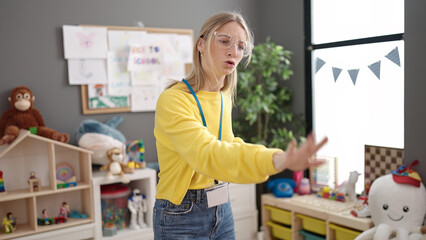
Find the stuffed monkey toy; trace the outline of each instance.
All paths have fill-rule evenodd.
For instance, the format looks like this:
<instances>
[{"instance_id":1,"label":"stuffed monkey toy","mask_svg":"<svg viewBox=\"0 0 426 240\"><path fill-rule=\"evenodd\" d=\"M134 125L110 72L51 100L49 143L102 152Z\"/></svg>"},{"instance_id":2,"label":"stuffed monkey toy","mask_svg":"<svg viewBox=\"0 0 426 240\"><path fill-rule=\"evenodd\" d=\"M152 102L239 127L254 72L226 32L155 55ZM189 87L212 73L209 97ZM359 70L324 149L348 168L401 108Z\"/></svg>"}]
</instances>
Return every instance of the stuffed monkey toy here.
<instances>
[{"instance_id":1,"label":"stuffed monkey toy","mask_svg":"<svg viewBox=\"0 0 426 240\"><path fill-rule=\"evenodd\" d=\"M60 133L50 128L46 127L43 119L39 111L33 107L33 105L35 98L30 89L24 86L18 86L12 90L8 99L9 100L10 108L3 113L0 119L0 145L12 143L17 138L20 129L27 129L35 127L37 131L37 135L66 143L69 141L69 134L65 133Z\"/></svg>"}]
</instances>

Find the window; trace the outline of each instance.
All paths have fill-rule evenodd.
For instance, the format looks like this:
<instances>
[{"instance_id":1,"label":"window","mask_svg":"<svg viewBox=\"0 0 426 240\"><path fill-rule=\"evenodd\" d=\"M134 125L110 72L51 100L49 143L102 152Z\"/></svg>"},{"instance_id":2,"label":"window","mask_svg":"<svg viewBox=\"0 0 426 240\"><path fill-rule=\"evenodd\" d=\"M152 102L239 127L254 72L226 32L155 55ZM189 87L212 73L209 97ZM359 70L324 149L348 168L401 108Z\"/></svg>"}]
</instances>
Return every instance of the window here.
<instances>
[{"instance_id":1,"label":"window","mask_svg":"<svg viewBox=\"0 0 426 240\"><path fill-rule=\"evenodd\" d=\"M307 46L306 62L308 71L307 76L307 92L308 96L307 105L308 121L308 128L312 128L318 139L328 135L330 141L319 153L319 155L338 157L338 182L347 180L351 171L364 172L364 145L373 145L397 148L404 148L404 44L402 37L404 22L404 0L305 0L305 5L308 9L306 19L305 33L307 37ZM361 174L356 187L358 193L364 190L364 178Z\"/></svg>"}]
</instances>

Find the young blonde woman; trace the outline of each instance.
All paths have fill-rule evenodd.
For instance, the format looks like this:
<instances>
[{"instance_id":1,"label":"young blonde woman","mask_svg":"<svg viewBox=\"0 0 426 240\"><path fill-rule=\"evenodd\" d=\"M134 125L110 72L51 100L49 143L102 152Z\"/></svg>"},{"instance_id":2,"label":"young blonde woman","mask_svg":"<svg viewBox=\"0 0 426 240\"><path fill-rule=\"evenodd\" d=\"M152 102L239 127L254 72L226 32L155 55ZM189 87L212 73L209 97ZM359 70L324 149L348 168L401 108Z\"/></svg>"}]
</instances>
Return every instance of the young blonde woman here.
<instances>
[{"instance_id":1,"label":"young blonde woman","mask_svg":"<svg viewBox=\"0 0 426 240\"><path fill-rule=\"evenodd\" d=\"M193 52L193 69L189 76L165 90L158 99L155 117L154 135L155 135L160 170L154 212L154 234L156 239L235 239L233 216L228 198L228 183L258 183L266 181L269 176L287 169L298 171L321 164L321 161L311 157L327 142L326 138L316 145L314 137L311 133L304 144L297 148L293 141L286 151L247 143L233 134L231 122L232 103L237 83L237 66L243 58L250 61L253 44L253 36L242 16L238 13L226 12L213 15L205 21L195 42Z\"/></svg>"}]
</instances>

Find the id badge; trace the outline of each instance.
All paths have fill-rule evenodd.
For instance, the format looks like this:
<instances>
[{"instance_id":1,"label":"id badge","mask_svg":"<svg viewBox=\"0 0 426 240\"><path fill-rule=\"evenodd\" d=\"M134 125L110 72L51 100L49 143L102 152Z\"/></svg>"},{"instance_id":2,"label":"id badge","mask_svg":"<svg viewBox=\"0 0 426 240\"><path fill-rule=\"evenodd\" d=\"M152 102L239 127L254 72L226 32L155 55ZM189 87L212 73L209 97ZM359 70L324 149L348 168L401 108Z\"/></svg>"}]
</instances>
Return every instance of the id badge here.
<instances>
[{"instance_id":1,"label":"id badge","mask_svg":"<svg viewBox=\"0 0 426 240\"><path fill-rule=\"evenodd\" d=\"M213 187L205 189L206 194L207 196L208 208L220 205L224 203L228 202L229 199L228 194L229 196L228 187L229 183L223 183L216 185Z\"/></svg>"}]
</instances>

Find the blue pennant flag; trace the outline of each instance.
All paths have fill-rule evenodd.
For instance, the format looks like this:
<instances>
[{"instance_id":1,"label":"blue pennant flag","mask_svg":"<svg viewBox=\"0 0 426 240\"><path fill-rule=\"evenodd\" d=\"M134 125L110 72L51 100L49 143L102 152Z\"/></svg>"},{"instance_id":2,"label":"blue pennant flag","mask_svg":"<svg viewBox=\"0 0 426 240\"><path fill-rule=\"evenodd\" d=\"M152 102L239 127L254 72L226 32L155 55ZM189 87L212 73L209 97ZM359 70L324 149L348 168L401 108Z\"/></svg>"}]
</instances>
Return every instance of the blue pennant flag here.
<instances>
[{"instance_id":1,"label":"blue pennant flag","mask_svg":"<svg viewBox=\"0 0 426 240\"><path fill-rule=\"evenodd\" d=\"M352 70L348 70L348 72L354 85L355 86L357 78L358 72L359 74L359 69L350 69Z\"/></svg>"},{"instance_id":2,"label":"blue pennant flag","mask_svg":"<svg viewBox=\"0 0 426 240\"><path fill-rule=\"evenodd\" d=\"M376 62L368 66L372 72L376 75L376 76L380 81L380 69L381 61L377 61L379 62Z\"/></svg>"},{"instance_id":3,"label":"blue pennant flag","mask_svg":"<svg viewBox=\"0 0 426 240\"><path fill-rule=\"evenodd\" d=\"M321 60L323 59L317 58L316 63L316 69L315 73L317 73L322 67L325 63L325 61Z\"/></svg>"},{"instance_id":4,"label":"blue pennant flag","mask_svg":"<svg viewBox=\"0 0 426 240\"><path fill-rule=\"evenodd\" d=\"M334 67L332 67L333 74L335 82L337 81L337 79L339 76L342 70L342 69Z\"/></svg>"},{"instance_id":5,"label":"blue pennant flag","mask_svg":"<svg viewBox=\"0 0 426 240\"><path fill-rule=\"evenodd\" d=\"M400 66L400 60L399 56L398 47L397 47L394 49L386 55L386 59L387 58L399 66Z\"/></svg>"}]
</instances>

